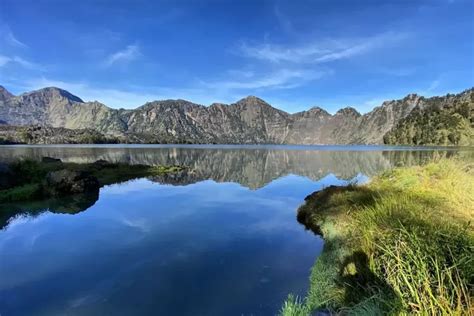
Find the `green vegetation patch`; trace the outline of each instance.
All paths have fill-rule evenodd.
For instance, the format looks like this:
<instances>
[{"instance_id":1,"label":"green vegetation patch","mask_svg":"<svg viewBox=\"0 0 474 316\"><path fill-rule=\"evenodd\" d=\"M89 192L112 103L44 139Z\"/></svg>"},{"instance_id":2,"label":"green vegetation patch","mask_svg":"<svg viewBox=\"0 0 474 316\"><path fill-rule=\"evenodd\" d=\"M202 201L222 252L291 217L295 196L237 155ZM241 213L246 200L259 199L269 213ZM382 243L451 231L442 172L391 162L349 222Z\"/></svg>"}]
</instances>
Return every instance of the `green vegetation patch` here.
<instances>
[{"instance_id":1,"label":"green vegetation patch","mask_svg":"<svg viewBox=\"0 0 474 316\"><path fill-rule=\"evenodd\" d=\"M400 168L383 173L364 186L330 187L309 196L306 202L298 211L298 220L308 228L325 238L324 250L312 269L310 289L305 299L299 301L291 295L282 308L281 315L308 315L310 311L325 309L334 313L364 315L399 314L448 315L468 315L472 310L474 275L474 165L456 160L443 160L420 167Z\"/></svg>"},{"instance_id":2,"label":"green vegetation patch","mask_svg":"<svg viewBox=\"0 0 474 316\"><path fill-rule=\"evenodd\" d=\"M404 118L390 131L384 135L384 144L405 145L449 145L470 146L474 145L474 92L470 91L468 95L460 100L455 99L450 102L443 103L446 99L436 97L425 100L428 104L423 108L416 107L408 116ZM455 97L449 95L445 98L449 99Z\"/></svg>"},{"instance_id":3,"label":"green vegetation patch","mask_svg":"<svg viewBox=\"0 0 474 316\"><path fill-rule=\"evenodd\" d=\"M181 166L161 166L133 165L122 163L111 163L104 161L100 161L85 164L54 162L41 162L30 160L21 160L13 163L8 166L9 169L7 173L2 175L9 182L9 187L0 191L0 203L5 202L25 201L49 198L48 192L45 189L45 180L48 174L55 171L66 170L83 172L94 177L98 180L100 186L127 181L132 179L178 172L186 169Z\"/></svg>"},{"instance_id":4,"label":"green vegetation patch","mask_svg":"<svg viewBox=\"0 0 474 316\"><path fill-rule=\"evenodd\" d=\"M7 202L20 201L36 199L41 197L42 193L41 186L37 182L32 184L27 184L18 186L8 189L0 191L0 202Z\"/></svg>"}]
</instances>

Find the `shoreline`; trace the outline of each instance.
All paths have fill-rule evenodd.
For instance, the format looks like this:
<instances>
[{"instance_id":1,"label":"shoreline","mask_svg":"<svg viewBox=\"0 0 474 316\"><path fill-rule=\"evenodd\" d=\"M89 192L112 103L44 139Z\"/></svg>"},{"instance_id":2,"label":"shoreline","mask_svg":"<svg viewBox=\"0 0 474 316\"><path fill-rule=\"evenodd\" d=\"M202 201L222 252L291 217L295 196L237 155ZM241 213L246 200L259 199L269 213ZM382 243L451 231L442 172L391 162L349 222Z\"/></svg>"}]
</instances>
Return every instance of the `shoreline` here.
<instances>
[{"instance_id":1,"label":"shoreline","mask_svg":"<svg viewBox=\"0 0 474 316\"><path fill-rule=\"evenodd\" d=\"M365 185L341 187L331 186L308 196L302 206L298 209L297 218L306 228L323 237L325 242L323 250L312 268L309 290L305 299L298 299L290 295L281 309L281 315L308 315L315 311L330 315L342 313L388 314L419 313L457 315L472 311L474 268L472 253L474 246L474 230L472 224L474 217L474 168L473 164L454 160L442 160L422 166L398 168L384 172Z\"/></svg>"},{"instance_id":2,"label":"shoreline","mask_svg":"<svg viewBox=\"0 0 474 316\"><path fill-rule=\"evenodd\" d=\"M460 151L474 151L474 146L458 146L428 145L424 146L418 145L397 145L375 144L314 144L310 145L302 144L204 144L182 144L178 143L174 144L169 143L157 144L131 143L116 143L86 144L73 144L63 143L61 144L0 144L0 149L5 148L56 148L60 147L67 148L180 148L203 149L264 149L287 150L309 150L332 151L428 151L433 150Z\"/></svg>"},{"instance_id":3,"label":"shoreline","mask_svg":"<svg viewBox=\"0 0 474 316\"><path fill-rule=\"evenodd\" d=\"M92 163L81 163L63 162L59 159L47 157L43 157L41 161L26 159L3 164L0 165L0 203L37 201L52 198L62 198L70 195L92 193L98 195L99 189L106 185L123 182L137 178L152 176L161 176L186 170L184 166L155 166L139 164L114 163L103 160L98 160Z\"/></svg>"},{"instance_id":4,"label":"shoreline","mask_svg":"<svg viewBox=\"0 0 474 316\"><path fill-rule=\"evenodd\" d=\"M0 229L4 228L10 219L19 214L26 213L35 214L47 209L57 213L75 214L83 211L95 204L99 198L100 188L111 184L120 183L139 178L165 178L170 180L189 174L188 168L176 165L169 166L117 163L113 163L102 160L98 160L92 163L79 163L63 162L59 159L47 157L43 157L42 161L30 160L18 160L6 164L0 162Z\"/></svg>"}]
</instances>

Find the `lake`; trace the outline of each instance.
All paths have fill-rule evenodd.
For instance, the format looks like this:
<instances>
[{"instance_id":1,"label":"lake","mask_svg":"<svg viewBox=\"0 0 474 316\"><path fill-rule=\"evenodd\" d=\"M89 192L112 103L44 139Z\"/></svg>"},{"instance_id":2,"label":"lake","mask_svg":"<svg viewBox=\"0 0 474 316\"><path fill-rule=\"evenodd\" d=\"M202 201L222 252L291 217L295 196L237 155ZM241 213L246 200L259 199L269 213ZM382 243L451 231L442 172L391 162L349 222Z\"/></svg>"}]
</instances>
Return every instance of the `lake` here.
<instances>
[{"instance_id":1,"label":"lake","mask_svg":"<svg viewBox=\"0 0 474 316\"><path fill-rule=\"evenodd\" d=\"M0 205L0 315L276 315L288 293L304 296L309 284L310 270L323 246L323 240L306 230L296 220L296 211L307 195L326 186L365 182L376 173L396 166L420 164L436 157L462 155L472 159L473 151L441 148L413 148L370 146L221 146L125 145L79 146L0 146L0 161L7 162L20 158L40 159L44 156L59 158L66 162L92 162L99 159L136 164L186 165L191 171L174 175L139 179L102 187L98 197L76 197L59 200Z\"/></svg>"}]
</instances>

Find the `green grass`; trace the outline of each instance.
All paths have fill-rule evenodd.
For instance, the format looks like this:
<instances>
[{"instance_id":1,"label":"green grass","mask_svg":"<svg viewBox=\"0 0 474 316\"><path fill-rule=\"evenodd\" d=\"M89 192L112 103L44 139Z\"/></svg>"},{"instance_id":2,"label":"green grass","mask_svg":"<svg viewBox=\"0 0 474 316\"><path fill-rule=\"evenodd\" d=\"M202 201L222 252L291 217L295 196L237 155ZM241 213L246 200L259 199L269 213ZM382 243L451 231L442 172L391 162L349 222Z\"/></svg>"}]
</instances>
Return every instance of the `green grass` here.
<instances>
[{"instance_id":1,"label":"green grass","mask_svg":"<svg viewBox=\"0 0 474 316\"><path fill-rule=\"evenodd\" d=\"M281 310L281 314L286 315L306 315L310 313L310 310L309 310L307 305L303 303L301 299L290 294L287 300L285 301L283 306Z\"/></svg>"},{"instance_id":2,"label":"green grass","mask_svg":"<svg viewBox=\"0 0 474 316\"><path fill-rule=\"evenodd\" d=\"M29 200L39 198L41 195L41 187L37 182L32 184L26 184L18 186L8 189L0 191L0 202L8 202L25 200Z\"/></svg>"},{"instance_id":3,"label":"green grass","mask_svg":"<svg viewBox=\"0 0 474 316\"><path fill-rule=\"evenodd\" d=\"M331 187L311 195L298 212L298 220L309 228L324 237L325 245L322 253L313 267L310 279L310 289L305 300L297 301L290 296L281 311L281 315L308 315L316 309L328 309L337 314L371 315L384 314L401 315L410 314L433 315L467 315L473 312L474 252L474 165L457 160L443 160L420 167L400 168L385 172L365 186Z\"/></svg>"},{"instance_id":4,"label":"green grass","mask_svg":"<svg viewBox=\"0 0 474 316\"><path fill-rule=\"evenodd\" d=\"M173 173L178 172L184 169L182 166L156 166L140 165L118 164L109 164L99 168L92 165L86 166L85 170L96 176L100 184L104 185L122 182L142 177L162 175L168 173ZM70 168L76 168L80 170L84 170L84 165L77 165L68 167Z\"/></svg>"}]
</instances>

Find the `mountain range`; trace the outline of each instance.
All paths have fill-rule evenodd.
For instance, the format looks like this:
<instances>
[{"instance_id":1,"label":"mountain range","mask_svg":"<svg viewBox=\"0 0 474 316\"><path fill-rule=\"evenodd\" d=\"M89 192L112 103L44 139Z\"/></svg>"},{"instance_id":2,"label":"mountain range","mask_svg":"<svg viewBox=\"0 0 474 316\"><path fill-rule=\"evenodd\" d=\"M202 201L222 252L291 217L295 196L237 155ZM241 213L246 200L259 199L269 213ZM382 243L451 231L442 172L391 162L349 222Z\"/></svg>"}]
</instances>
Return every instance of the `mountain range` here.
<instances>
[{"instance_id":1,"label":"mountain range","mask_svg":"<svg viewBox=\"0 0 474 316\"><path fill-rule=\"evenodd\" d=\"M454 145L465 145L474 144L474 88L455 95L427 98L412 93L401 100L384 101L382 105L363 115L351 107L342 108L333 115L319 107L314 107L306 111L291 114L273 107L262 99L250 96L229 105L218 103L206 106L179 99L149 102L135 109L113 109L97 101L87 102L63 89L50 87L29 92L16 96L0 85L0 138L7 142L39 143L114 142L149 143L293 144L404 144L427 145L431 144ZM68 136L56 137L63 134Z\"/></svg>"}]
</instances>

